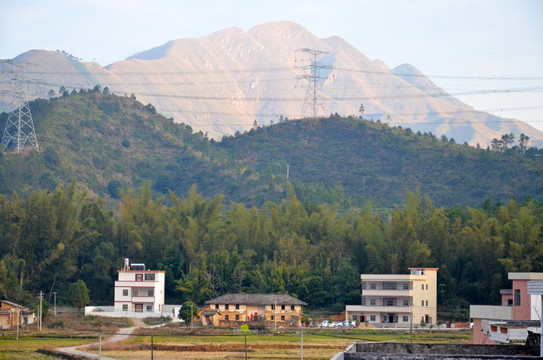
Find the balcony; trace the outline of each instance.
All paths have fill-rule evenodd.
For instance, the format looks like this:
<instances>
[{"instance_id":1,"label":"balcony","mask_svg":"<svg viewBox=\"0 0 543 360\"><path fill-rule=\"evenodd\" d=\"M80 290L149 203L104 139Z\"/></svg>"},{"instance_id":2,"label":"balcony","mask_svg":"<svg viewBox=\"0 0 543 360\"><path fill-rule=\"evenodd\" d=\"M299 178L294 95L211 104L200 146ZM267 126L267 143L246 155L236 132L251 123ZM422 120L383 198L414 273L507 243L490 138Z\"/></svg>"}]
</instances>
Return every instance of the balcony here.
<instances>
[{"instance_id":1,"label":"balcony","mask_svg":"<svg viewBox=\"0 0 543 360\"><path fill-rule=\"evenodd\" d=\"M391 307L408 308L413 305L412 297L378 297L362 296L362 306L377 307L382 307L387 308Z\"/></svg>"},{"instance_id":2,"label":"balcony","mask_svg":"<svg viewBox=\"0 0 543 360\"><path fill-rule=\"evenodd\" d=\"M377 296L385 294L388 296L408 296L410 291L414 288L412 282L400 281L362 281L362 291L364 295L373 296Z\"/></svg>"}]
</instances>

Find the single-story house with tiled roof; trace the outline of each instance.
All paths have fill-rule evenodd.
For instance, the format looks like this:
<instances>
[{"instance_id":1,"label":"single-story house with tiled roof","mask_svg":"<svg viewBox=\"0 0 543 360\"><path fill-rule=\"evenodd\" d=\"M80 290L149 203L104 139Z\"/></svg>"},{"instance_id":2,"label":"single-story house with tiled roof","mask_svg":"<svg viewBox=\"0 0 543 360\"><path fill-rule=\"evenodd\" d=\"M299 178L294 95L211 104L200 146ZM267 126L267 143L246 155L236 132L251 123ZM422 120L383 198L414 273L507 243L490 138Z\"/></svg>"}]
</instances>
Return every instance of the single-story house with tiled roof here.
<instances>
[{"instance_id":1,"label":"single-story house with tiled roof","mask_svg":"<svg viewBox=\"0 0 543 360\"><path fill-rule=\"evenodd\" d=\"M206 301L205 311L218 311L219 326L236 326L239 324L253 322L266 322L280 326L300 326L303 307L308 304L288 294L228 294Z\"/></svg>"},{"instance_id":2,"label":"single-story house with tiled roof","mask_svg":"<svg viewBox=\"0 0 543 360\"><path fill-rule=\"evenodd\" d=\"M15 329L17 326L18 321L20 326L31 324L35 323L35 316L33 311L21 305L5 300L0 300L0 329Z\"/></svg>"}]
</instances>

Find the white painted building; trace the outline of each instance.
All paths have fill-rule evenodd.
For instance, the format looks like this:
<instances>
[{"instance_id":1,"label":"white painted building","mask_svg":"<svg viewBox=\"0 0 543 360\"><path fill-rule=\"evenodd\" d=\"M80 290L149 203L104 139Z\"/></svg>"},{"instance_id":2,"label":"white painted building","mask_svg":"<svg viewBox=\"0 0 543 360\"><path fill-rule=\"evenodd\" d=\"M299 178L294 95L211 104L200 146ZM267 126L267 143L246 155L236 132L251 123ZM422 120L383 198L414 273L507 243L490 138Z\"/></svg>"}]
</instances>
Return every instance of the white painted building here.
<instances>
[{"instance_id":1,"label":"white painted building","mask_svg":"<svg viewBox=\"0 0 543 360\"><path fill-rule=\"evenodd\" d=\"M115 312L120 313L161 313L164 311L165 291L165 271L151 270L145 270L145 264L134 264L128 265L126 258L125 265L122 270L118 270L118 279L115 283L114 308Z\"/></svg>"}]
</instances>

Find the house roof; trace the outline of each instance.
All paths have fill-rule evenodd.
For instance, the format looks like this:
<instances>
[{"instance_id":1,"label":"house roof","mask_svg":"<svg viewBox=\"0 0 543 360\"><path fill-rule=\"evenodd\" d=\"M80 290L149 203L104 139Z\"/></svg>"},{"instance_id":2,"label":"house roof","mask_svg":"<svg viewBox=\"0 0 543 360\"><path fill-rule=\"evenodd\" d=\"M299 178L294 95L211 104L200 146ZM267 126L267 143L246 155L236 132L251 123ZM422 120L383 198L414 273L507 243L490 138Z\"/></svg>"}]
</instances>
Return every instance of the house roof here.
<instances>
[{"instance_id":1,"label":"house roof","mask_svg":"<svg viewBox=\"0 0 543 360\"><path fill-rule=\"evenodd\" d=\"M308 304L298 299L286 294L227 294L216 298L209 300L204 303L209 304L233 304L256 305L270 305L274 304L281 305L306 305Z\"/></svg>"},{"instance_id":2,"label":"house roof","mask_svg":"<svg viewBox=\"0 0 543 360\"><path fill-rule=\"evenodd\" d=\"M25 308L24 306L5 300L0 300L0 303L4 303L13 307L19 308L21 309Z\"/></svg>"},{"instance_id":3,"label":"house roof","mask_svg":"<svg viewBox=\"0 0 543 360\"><path fill-rule=\"evenodd\" d=\"M203 316L212 316L218 313L218 311L214 310L205 310L200 314Z\"/></svg>"}]
</instances>

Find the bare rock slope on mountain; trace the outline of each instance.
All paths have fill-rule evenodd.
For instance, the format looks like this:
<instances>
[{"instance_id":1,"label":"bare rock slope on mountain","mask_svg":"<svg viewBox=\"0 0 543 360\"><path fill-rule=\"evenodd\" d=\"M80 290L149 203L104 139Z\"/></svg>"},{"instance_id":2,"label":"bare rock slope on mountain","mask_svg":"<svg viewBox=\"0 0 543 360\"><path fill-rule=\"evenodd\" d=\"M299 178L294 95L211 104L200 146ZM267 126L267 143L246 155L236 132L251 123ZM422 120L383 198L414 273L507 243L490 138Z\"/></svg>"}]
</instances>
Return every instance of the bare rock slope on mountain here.
<instances>
[{"instance_id":1,"label":"bare rock slope on mountain","mask_svg":"<svg viewBox=\"0 0 543 360\"><path fill-rule=\"evenodd\" d=\"M250 129L256 121L261 125L277 122L281 116L300 119L309 84L306 80L310 53L297 51L302 48L323 51L318 55L320 86L318 97L322 102L318 115L326 116L332 113L358 116L360 105L365 105L364 117L410 128L415 131L428 132L453 138L458 142L487 145L492 139L511 132L517 135L524 133L530 137L533 145L543 146L543 132L517 120L505 119L476 110L448 94L412 65L404 64L390 70L381 60L371 60L340 37L320 39L295 23L287 22L273 22L257 26L247 31L235 27L226 29L198 39L191 38L174 40L104 67L67 58L63 54L47 51L29 51L13 60L36 63L40 66L32 70L45 81L46 86L41 96L45 96L48 90L64 86L69 89L91 88L98 84L117 94L134 94L141 102L153 104L158 111L178 122L189 124L196 130L216 137ZM303 116L313 116L310 111Z\"/></svg>"}]
</instances>

